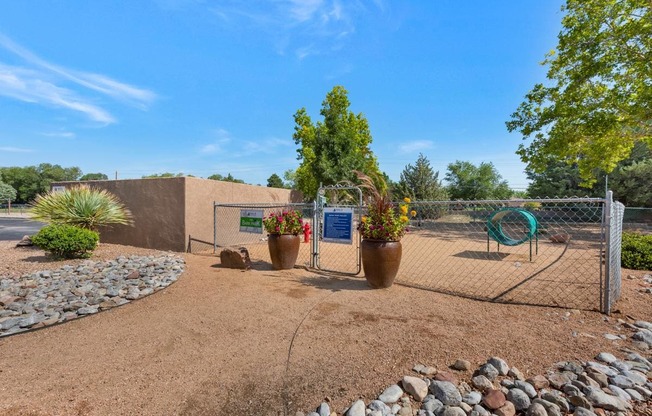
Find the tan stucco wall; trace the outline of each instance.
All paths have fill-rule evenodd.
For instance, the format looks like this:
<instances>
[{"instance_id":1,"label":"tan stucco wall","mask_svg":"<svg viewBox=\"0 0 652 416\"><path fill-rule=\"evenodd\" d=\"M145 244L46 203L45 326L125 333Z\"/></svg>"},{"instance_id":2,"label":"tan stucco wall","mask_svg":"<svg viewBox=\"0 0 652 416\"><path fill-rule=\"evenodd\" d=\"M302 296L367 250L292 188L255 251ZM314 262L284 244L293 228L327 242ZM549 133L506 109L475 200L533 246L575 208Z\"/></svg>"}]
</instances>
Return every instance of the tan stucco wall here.
<instances>
[{"instance_id":1,"label":"tan stucco wall","mask_svg":"<svg viewBox=\"0 0 652 416\"><path fill-rule=\"evenodd\" d=\"M213 203L278 203L301 202L303 197L300 192L283 189L273 188L194 178L186 178L186 239L189 235L196 239L213 242Z\"/></svg>"},{"instance_id":2,"label":"tan stucco wall","mask_svg":"<svg viewBox=\"0 0 652 416\"><path fill-rule=\"evenodd\" d=\"M184 228L185 220L185 178L163 178L97 181L91 181L83 182L95 188L105 189L115 194L132 212L134 223L133 227L118 225L99 229L101 242L129 245L164 250L185 251L185 232ZM51 184L56 185L73 186L81 182L64 182Z\"/></svg>"},{"instance_id":3,"label":"tan stucco wall","mask_svg":"<svg viewBox=\"0 0 652 416\"><path fill-rule=\"evenodd\" d=\"M165 250L186 251L190 234L193 238L213 242L213 201L223 203L240 203L244 202L271 203L301 202L302 196L300 192L281 189L188 177L179 178L163 178L53 183L52 186L72 186L84 183L96 188L105 189L115 194L133 213L134 227L117 225L107 228L100 229L101 241L105 242Z\"/></svg>"}]
</instances>

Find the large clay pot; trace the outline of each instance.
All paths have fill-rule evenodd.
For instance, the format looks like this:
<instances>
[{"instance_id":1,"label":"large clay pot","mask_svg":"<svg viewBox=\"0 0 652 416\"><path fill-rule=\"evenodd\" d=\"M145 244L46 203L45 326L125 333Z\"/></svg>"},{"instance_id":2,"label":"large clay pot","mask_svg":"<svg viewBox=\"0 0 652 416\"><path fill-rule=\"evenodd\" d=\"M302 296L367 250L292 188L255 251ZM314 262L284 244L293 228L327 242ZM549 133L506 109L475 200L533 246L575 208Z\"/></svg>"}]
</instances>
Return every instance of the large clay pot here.
<instances>
[{"instance_id":1,"label":"large clay pot","mask_svg":"<svg viewBox=\"0 0 652 416\"><path fill-rule=\"evenodd\" d=\"M391 286L398 272L402 255L402 247L401 243L397 241L369 240L366 239L361 241L361 251L362 263L365 276L370 286L374 288L386 288Z\"/></svg>"},{"instance_id":2,"label":"large clay pot","mask_svg":"<svg viewBox=\"0 0 652 416\"><path fill-rule=\"evenodd\" d=\"M270 234L268 238L268 245L274 271L276 270L292 269L296 262L300 246L300 236L288 234Z\"/></svg>"}]
</instances>

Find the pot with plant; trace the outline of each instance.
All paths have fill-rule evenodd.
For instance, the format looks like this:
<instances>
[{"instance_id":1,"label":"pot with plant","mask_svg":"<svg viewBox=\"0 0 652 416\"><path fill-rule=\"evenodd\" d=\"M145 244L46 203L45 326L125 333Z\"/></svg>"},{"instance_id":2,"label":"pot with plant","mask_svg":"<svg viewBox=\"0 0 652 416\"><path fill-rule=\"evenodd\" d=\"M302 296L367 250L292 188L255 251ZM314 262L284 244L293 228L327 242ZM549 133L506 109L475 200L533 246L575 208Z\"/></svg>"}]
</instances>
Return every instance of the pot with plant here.
<instances>
[{"instance_id":1,"label":"pot with plant","mask_svg":"<svg viewBox=\"0 0 652 416\"><path fill-rule=\"evenodd\" d=\"M296 262L301 242L300 235L303 231L303 219L300 213L295 210L285 210L283 211L270 214L263 219L263 223L268 235L268 246L272 263L273 269L277 270L292 269Z\"/></svg>"},{"instance_id":2,"label":"pot with plant","mask_svg":"<svg viewBox=\"0 0 652 416\"><path fill-rule=\"evenodd\" d=\"M409 212L410 199L406 198L397 205L392 202L385 183L380 178L375 181L367 175L357 172L358 178L364 191L367 209L367 214L363 216L357 230L361 233L362 240L361 245L361 256L364 273L369 285L374 288L386 288L391 286L398 272L402 255L401 237L408 231L409 219L408 215L415 216L415 211Z\"/></svg>"}]
</instances>

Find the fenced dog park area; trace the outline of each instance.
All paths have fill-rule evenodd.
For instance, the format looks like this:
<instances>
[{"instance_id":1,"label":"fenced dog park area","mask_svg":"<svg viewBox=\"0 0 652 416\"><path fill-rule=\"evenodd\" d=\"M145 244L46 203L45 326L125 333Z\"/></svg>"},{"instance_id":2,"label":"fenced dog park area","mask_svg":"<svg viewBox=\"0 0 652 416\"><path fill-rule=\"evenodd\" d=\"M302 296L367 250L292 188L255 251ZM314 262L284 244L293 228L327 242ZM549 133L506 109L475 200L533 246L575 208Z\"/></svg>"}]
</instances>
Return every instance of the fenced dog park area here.
<instances>
[{"instance_id":1,"label":"fenced dog park area","mask_svg":"<svg viewBox=\"0 0 652 416\"><path fill-rule=\"evenodd\" d=\"M568 198L562 199L488 201L444 201L416 202L411 205L418 215L410 221L409 231L402 240L403 255L396 281L401 284L476 299L497 302L564 307L608 312L619 295L620 281L620 236L622 232L623 204L600 198ZM246 211L258 211L261 216L288 209L298 209L312 230L311 239L302 244L297 264L308 268L362 277L359 254L359 236L355 228L363 207L343 204L332 205L350 209L354 212L353 237L350 245L322 241L323 221L319 204L215 204L214 208L214 245L196 243L193 251L218 251L223 247L246 247L253 262L265 263L270 261L265 235L261 229L254 233L240 229L240 215Z\"/></svg>"}]
</instances>

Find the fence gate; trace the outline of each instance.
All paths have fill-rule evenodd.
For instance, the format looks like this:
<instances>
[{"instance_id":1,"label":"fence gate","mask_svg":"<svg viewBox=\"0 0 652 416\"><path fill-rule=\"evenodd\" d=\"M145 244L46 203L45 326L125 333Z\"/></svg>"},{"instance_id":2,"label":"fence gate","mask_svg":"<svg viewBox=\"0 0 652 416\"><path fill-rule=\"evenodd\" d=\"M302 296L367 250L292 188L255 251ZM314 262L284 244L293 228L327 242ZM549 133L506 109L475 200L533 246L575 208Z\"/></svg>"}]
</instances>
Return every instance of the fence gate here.
<instances>
[{"instance_id":1,"label":"fence gate","mask_svg":"<svg viewBox=\"0 0 652 416\"><path fill-rule=\"evenodd\" d=\"M361 270L360 245L360 234L357 229L362 213L362 192L359 187L343 186L328 186L318 188L318 199L314 215L313 224L315 224L312 252L313 257L312 266L320 270L352 275L358 275Z\"/></svg>"}]
</instances>

